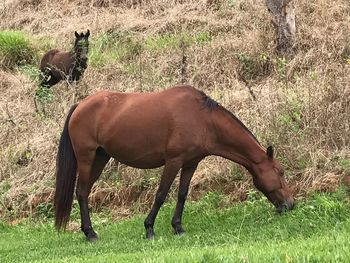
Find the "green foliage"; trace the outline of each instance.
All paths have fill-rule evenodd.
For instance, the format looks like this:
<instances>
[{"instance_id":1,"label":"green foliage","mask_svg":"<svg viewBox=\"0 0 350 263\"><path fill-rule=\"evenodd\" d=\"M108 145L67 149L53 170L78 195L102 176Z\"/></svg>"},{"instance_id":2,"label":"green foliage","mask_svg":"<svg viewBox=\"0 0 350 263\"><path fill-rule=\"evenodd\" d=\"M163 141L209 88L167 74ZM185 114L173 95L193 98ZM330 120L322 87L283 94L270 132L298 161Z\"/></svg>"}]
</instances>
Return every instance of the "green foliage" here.
<instances>
[{"instance_id":1,"label":"green foliage","mask_svg":"<svg viewBox=\"0 0 350 263\"><path fill-rule=\"evenodd\" d=\"M187 203L183 224L188 232L182 236L175 236L171 231L170 221L175 204L167 204L159 213L155 227L157 236L154 241L144 240L143 215L116 223L95 214L93 220L95 229L99 232L101 239L93 245L86 242L81 232L64 232L57 235L54 229L52 220L48 218L48 223L31 223L25 222L14 227L8 226L0 222L1 237L0 244L0 252L1 262L348 262L350 258L348 235L350 231L350 211L349 196L342 190L332 194L317 194L311 197L309 201L300 202L295 210L282 214L275 213L271 205L263 198L253 200L224 209L216 204L222 197L213 193L208 194L204 199L196 203Z\"/></svg>"},{"instance_id":2,"label":"green foliage","mask_svg":"<svg viewBox=\"0 0 350 263\"><path fill-rule=\"evenodd\" d=\"M292 96L288 96L287 99L286 104L280 114L277 118L277 121L279 125L283 130L286 129L290 130L294 132L298 132L302 127L303 123L302 121L302 117L303 103L298 99ZM302 133L299 134L302 135Z\"/></svg>"},{"instance_id":3,"label":"green foliage","mask_svg":"<svg viewBox=\"0 0 350 263\"><path fill-rule=\"evenodd\" d=\"M153 187L159 183L160 173L161 175L162 169L160 168L158 169L146 169L142 170L143 175L141 176L140 180L134 182L134 184L139 186L143 189L147 189Z\"/></svg>"},{"instance_id":4,"label":"green foliage","mask_svg":"<svg viewBox=\"0 0 350 263\"><path fill-rule=\"evenodd\" d=\"M19 67L19 71L23 74L30 78L31 80L35 82L39 82L42 74L38 67L35 65L25 64L20 66Z\"/></svg>"},{"instance_id":5,"label":"green foliage","mask_svg":"<svg viewBox=\"0 0 350 263\"><path fill-rule=\"evenodd\" d=\"M50 201L50 203L43 203L39 204L36 208L36 216L40 218L44 218L46 220L52 218L54 218L54 214L53 205Z\"/></svg>"},{"instance_id":6,"label":"green foliage","mask_svg":"<svg viewBox=\"0 0 350 263\"><path fill-rule=\"evenodd\" d=\"M13 68L19 65L30 64L34 62L37 55L35 50L27 36L23 32L19 31L0 31L0 65L4 68Z\"/></svg>"},{"instance_id":7,"label":"green foliage","mask_svg":"<svg viewBox=\"0 0 350 263\"><path fill-rule=\"evenodd\" d=\"M45 87L39 86L36 90L35 95L36 99L43 104L52 102L54 97L52 89L47 88Z\"/></svg>"},{"instance_id":8,"label":"green foliage","mask_svg":"<svg viewBox=\"0 0 350 263\"><path fill-rule=\"evenodd\" d=\"M32 159L33 157L33 153L31 149L30 149L28 145L25 145L21 144L23 145L18 145L15 147L10 148L8 155L8 161L14 165L25 166L27 166Z\"/></svg>"}]
</instances>

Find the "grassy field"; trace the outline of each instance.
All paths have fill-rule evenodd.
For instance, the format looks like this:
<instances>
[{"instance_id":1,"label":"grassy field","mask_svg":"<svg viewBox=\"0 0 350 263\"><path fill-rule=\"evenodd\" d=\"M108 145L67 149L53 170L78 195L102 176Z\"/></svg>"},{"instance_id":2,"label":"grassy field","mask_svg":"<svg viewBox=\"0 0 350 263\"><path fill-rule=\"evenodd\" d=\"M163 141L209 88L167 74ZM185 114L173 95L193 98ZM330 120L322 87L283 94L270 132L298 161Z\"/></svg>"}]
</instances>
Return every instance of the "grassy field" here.
<instances>
[{"instance_id":1,"label":"grassy field","mask_svg":"<svg viewBox=\"0 0 350 263\"><path fill-rule=\"evenodd\" d=\"M222 196L210 193L203 198L200 202L188 204L185 214L184 222L187 232L184 236L174 236L171 229L170 221L174 204L168 202L161 211L156 224L156 239L152 241L144 240L143 222L144 216L139 216L129 219L114 224L107 214L94 216L95 226L101 238L96 244L88 244L80 232L66 232L59 235L54 230L50 221L35 223L27 221L15 226L11 226L1 223L0 257L2 262L187 262L350 262L350 246L349 242L350 226L350 209L349 196L346 191L339 191L332 194L316 194L307 201L299 202L297 208L291 212L280 215L275 213L269 203L263 198L251 196L247 202L228 207L223 206L224 200Z\"/></svg>"}]
</instances>

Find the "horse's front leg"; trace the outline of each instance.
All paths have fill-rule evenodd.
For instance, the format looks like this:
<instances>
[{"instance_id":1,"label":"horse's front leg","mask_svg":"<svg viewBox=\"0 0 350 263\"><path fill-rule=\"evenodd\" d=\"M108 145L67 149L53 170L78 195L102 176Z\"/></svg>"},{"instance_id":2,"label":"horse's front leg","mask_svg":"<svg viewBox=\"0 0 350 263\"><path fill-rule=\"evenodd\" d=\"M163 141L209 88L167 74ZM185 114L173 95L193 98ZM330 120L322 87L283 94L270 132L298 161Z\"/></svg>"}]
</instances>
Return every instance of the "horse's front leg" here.
<instances>
[{"instance_id":1,"label":"horse's front leg","mask_svg":"<svg viewBox=\"0 0 350 263\"><path fill-rule=\"evenodd\" d=\"M182 165L181 161L175 160L166 161L162 176L161 177L161 181L155 197L155 200L150 212L146 219L145 218L144 224L146 231L146 238L151 240L154 236L154 228L153 230L155 219L159 210L165 200L169 190L176 176Z\"/></svg>"},{"instance_id":2,"label":"horse's front leg","mask_svg":"<svg viewBox=\"0 0 350 263\"><path fill-rule=\"evenodd\" d=\"M172 219L172 225L174 229L175 233L180 235L184 233L185 232L183 228L182 227L182 216L185 202L188 192L190 182L193 175L198 165L198 162L193 164L186 166L183 167L181 172L179 189L178 194L178 199L174 215Z\"/></svg>"}]
</instances>

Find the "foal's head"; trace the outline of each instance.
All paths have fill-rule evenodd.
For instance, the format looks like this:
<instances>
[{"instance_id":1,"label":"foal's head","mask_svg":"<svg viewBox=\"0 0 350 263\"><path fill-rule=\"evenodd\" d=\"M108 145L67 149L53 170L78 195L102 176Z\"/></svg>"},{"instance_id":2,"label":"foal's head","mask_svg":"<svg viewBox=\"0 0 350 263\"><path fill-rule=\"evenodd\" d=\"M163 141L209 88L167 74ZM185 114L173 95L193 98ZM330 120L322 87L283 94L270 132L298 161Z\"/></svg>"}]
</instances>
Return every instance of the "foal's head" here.
<instances>
[{"instance_id":1,"label":"foal's head","mask_svg":"<svg viewBox=\"0 0 350 263\"><path fill-rule=\"evenodd\" d=\"M90 35L90 31L88 30L87 29L87 33L80 33L80 34L76 31L75 30L75 35L76 39L75 40L74 49L76 54L83 58L85 58L87 57L89 44L88 39Z\"/></svg>"},{"instance_id":2,"label":"foal's head","mask_svg":"<svg viewBox=\"0 0 350 263\"><path fill-rule=\"evenodd\" d=\"M278 212L281 212L285 210L291 210L294 206L294 200L291 191L288 186L285 179L283 169L277 159L273 158L273 150L271 146L268 146L266 153L266 159L262 162L256 165L254 165L252 173L253 173L253 180L254 184L258 190L260 190L277 209Z\"/></svg>"}]
</instances>

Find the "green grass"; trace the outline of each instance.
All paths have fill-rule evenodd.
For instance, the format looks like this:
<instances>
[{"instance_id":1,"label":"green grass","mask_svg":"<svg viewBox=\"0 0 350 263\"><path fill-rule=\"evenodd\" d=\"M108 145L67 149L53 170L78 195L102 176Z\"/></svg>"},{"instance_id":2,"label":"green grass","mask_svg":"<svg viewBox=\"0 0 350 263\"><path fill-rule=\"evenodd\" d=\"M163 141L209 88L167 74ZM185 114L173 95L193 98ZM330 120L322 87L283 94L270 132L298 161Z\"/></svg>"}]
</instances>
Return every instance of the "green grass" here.
<instances>
[{"instance_id":1,"label":"green grass","mask_svg":"<svg viewBox=\"0 0 350 263\"><path fill-rule=\"evenodd\" d=\"M194 44L201 45L208 43L211 39L209 32L204 31L194 34L185 33L179 34L166 34L151 36L147 37L144 42L145 49L151 51L156 52L160 52L165 49L172 48L178 49L183 45L189 46Z\"/></svg>"},{"instance_id":2,"label":"green grass","mask_svg":"<svg viewBox=\"0 0 350 263\"><path fill-rule=\"evenodd\" d=\"M52 226L52 222L38 223L33 224L28 222L12 227L0 222L0 254L1 262L350 262L350 245L349 241L350 227L350 209L349 198L345 190L332 194L318 194L312 197L307 201L299 203L297 208L291 212L280 215L275 213L265 199L250 198L247 202L227 208L222 207L222 197L215 194L209 194L199 202L187 204L184 219L184 226L188 232L183 236L173 236L170 224L174 203L167 203L160 212L155 228L157 236L155 240L149 241L144 239L143 216L138 216L134 218L116 223L112 222L107 216L94 215L95 228L99 233L101 239L95 244L86 243L81 232L67 232L57 235Z\"/></svg>"},{"instance_id":3,"label":"green grass","mask_svg":"<svg viewBox=\"0 0 350 263\"><path fill-rule=\"evenodd\" d=\"M126 72L132 75L138 70L138 65L139 61L137 56L144 51L149 52L154 54L158 54L170 49L179 49L183 45L187 46L194 45L203 45L207 43L211 40L210 34L205 31L191 34L187 33L167 34L163 34L148 36L143 39L138 39L133 32L125 31L110 31L102 34L92 41L89 53L89 63L94 67L99 68L117 61L125 64Z\"/></svg>"},{"instance_id":4,"label":"green grass","mask_svg":"<svg viewBox=\"0 0 350 263\"><path fill-rule=\"evenodd\" d=\"M91 48L89 52L89 63L94 67L102 67L105 65L114 61L121 61L130 60L140 52L141 48L141 44L134 38L132 33L115 31L102 34L94 40L93 40L91 44Z\"/></svg>"},{"instance_id":5,"label":"green grass","mask_svg":"<svg viewBox=\"0 0 350 263\"><path fill-rule=\"evenodd\" d=\"M0 66L7 68L14 68L15 66L33 63L37 55L37 53L33 47L29 39L23 32L19 31L0 31Z\"/></svg>"}]
</instances>

